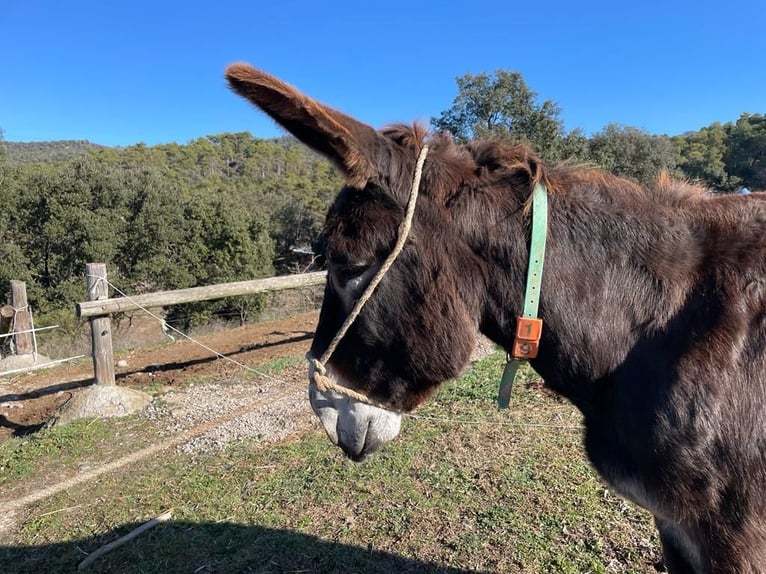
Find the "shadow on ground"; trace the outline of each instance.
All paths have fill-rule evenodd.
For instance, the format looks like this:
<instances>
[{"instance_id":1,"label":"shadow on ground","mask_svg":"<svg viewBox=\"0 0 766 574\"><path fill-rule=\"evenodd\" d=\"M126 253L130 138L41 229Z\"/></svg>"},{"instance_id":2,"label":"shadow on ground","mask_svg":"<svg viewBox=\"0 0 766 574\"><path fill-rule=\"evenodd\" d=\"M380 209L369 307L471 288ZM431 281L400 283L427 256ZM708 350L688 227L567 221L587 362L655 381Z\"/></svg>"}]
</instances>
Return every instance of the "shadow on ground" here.
<instances>
[{"instance_id":1,"label":"shadow on ground","mask_svg":"<svg viewBox=\"0 0 766 574\"><path fill-rule=\"evenodd\" d=\"M224 573L309 573L313 574L338 573L392 574L397 573L464 574L477 572L424 562L373 549L330 542L297 532L229 523L196 523L171 521L159 525L119 548L97 559L82 571L92 573L136 574L141 573L185 574ZM39 573L53 574L76 572L78 564L90 553L134 529L139 524L127 524L102 536L38 546L0 546L0 562L4 574Z\"/></svg>"}]
</instances>

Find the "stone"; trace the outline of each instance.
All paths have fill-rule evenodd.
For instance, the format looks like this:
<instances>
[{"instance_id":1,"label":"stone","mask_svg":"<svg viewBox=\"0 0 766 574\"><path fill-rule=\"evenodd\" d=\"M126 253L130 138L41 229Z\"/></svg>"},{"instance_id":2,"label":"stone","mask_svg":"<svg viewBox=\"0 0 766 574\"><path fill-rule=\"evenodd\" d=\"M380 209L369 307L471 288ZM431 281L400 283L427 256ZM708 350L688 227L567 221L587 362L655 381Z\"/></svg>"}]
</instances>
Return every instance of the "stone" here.
<instances>
[{"instance_id":1,"label":"stone","mask_svg":"<svg viewBox=\"0 0 766 574\"><path fill-rule=\"evenodd\" d=\"M31 353L22 355L8 355L0 360L0 373L11 373L28 369L30 370L43 367L49 364L53 366L55 363L45 356L40 354Z\"/></svg>"},{"instance_id":2,"label":"stone","mask_svg":"<svg viewBox=\"0 0 766 574\"><path fill-rule=\"evenodd\" d=\"M60 408L53 420L53 425L62 425L79 419L92 417L99 418L121 417L131 415L144 409L151 401L151 397L146 393L134 389L112 385L94 385L78 393L69 401Z\"/></svg>"}]
</instances>

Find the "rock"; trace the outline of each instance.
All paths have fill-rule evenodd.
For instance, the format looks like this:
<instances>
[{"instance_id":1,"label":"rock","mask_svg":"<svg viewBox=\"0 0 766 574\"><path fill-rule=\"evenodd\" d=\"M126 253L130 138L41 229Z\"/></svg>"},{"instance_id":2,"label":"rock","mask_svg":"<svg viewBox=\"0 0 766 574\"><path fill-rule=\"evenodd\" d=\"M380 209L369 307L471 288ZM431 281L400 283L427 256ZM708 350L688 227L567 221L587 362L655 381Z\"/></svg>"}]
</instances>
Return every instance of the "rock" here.
<instances>
[{"instance_id":1,"label":"rock","mask_svg":"<svg viewBox=\"0 0 766 574\"><path fill-rule=\"evenodd\" d=\"M126 360L122 359L117 361L116 366L120 368L124 368L128 366L128 364Z\"/></svg>"},{"instance_id":2,"label":"rock","mask_svg":"<svg viewBox=\"0 0 766 574\"><path fill-rule=\"evenodd\" d=\"M151 397L146 393L133 389L111 385L94 385L77 394L72 399L60 408L52 424L57 425L66 424L75 420L88 417L105 418L126 416L143 410L151 401Z\"/></svg>"},{"instance_id":3,"label":"rock","mask_svg":"<svg viewBox=\"0 0 766 574\"><path fill-rule=\"evenodd\" d=\"M0 359L0 372L13 372L27 369L38 368L50 363L52 367L54 363L46 356L40 354L30 353L32 354L18 355L10 355Z\"/></svg>"}]
</instances>

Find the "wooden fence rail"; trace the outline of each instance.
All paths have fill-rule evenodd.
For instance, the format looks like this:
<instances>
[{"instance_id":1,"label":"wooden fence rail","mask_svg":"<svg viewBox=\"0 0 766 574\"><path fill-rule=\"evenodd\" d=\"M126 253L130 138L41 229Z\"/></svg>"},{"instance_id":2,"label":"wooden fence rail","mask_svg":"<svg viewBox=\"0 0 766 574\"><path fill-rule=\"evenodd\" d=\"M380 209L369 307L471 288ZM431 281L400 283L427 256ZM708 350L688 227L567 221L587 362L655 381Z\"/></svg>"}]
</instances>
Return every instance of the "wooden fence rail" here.
<instances>
[{"instance_id":1,"label":"wooden fence rail","mask_svg":"<svg viewBox=\"0 0 766 574\"><path fill-rule=\"evenodd\" d=\"M88 318L102 316L114 313L146 308L153 308L237 296L249 295L266 292L325 284L326 271L310 273L275 277L264 279L244 281L145 294L126 297L103 299L77 303L76 311L79 318Z\"/></svg>"},{"instance_id":2,"label":"wooden fence rail","mask_svg":"<svg viewBox=\"0 0 766 574\"><path fill-rule=\"evenodd\" d=\"M114 313L140 309L145 309L238 296L319 285L325 284L326 276L325 271L255 280L236 282L117 298L108 298L108 283L106 265L91 263L86 266L86 277L89 301L75 304L78 317L90 319L95 380L97 385L115 385L110 315Z\"/></svg>"}]
</instances>

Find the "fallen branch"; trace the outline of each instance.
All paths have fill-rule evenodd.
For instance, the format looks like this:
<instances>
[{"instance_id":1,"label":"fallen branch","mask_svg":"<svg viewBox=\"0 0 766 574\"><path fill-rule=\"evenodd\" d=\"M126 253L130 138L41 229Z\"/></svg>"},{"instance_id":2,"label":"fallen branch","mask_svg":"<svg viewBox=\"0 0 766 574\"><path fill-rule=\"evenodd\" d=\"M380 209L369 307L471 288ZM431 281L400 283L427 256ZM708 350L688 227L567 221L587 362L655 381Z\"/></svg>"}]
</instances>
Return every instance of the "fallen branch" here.
<instances>
[{"instance_id":1,"label":"fallen branch","mask_svg":"<svg viewBox=\"0 0 766 574\"><path fill-rule=\"evenodd\" d=\"M169 510L136 528L129 533L101 547L87 556L78 566L78 570L82 570L100 557L113 550L123 545L141 534L157 525L170 519L172 510Z\"/></svg>"}]
</instances>

